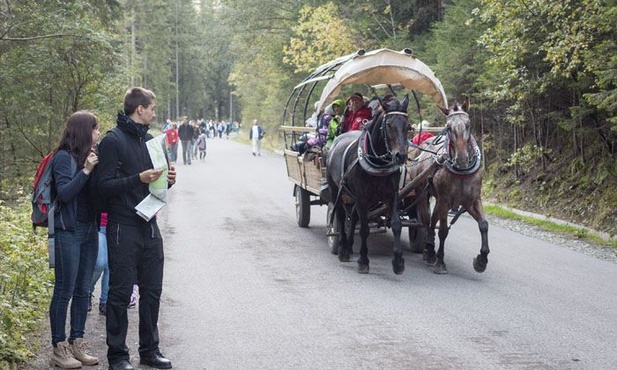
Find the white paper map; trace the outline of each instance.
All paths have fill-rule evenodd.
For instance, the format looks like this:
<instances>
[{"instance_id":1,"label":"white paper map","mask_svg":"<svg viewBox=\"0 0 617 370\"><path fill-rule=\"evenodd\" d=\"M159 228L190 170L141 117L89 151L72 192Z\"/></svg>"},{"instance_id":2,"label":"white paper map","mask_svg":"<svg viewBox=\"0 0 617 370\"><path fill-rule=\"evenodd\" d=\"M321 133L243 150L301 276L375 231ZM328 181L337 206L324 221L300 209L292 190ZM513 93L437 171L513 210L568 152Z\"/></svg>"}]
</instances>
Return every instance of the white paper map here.
<instances>
[{"instance_id":1,"label":"white paper map","mask_svg":"<svg viewBox=\"0 0 617 370\"><path fill-rule=\"evenodd\" d=\"M166 204L166 196L168 184L167 180L168 170L168 163L166 155L166 146L165 133L145 142L153 164L154 169L163 169L161 176L154 182L149 184L149 188L150 194L135 207L138 215L148 221L158 213Z\"/></svg>"}]
</instances>

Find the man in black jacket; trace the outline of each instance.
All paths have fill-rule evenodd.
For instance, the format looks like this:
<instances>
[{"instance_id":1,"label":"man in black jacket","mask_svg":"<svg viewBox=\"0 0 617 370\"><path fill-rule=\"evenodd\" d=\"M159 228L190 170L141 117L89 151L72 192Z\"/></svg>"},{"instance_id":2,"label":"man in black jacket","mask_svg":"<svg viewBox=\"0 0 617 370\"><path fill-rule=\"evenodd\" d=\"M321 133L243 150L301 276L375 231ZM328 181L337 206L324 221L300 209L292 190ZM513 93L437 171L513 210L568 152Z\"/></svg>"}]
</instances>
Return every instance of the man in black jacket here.
<instances>
[{"instance_id":1,"label":"man in black jacket","mask_svg":"<svg viewBox=\"0 0 617 370\"><path fill-rule=\"evenodd\" d=\"M191 164L192 141L194 134L194 130L193 126L189 124L187 116L183 116L181 124L178 129L178 135L181 142L182 147L183 159L183 164Z\"/></svg>"},{"instance_id":2,"label":"man in black jacket","mask_svg":"<svg viewBox=\"0 0 617 370\"><path fill-rule=\"evenodd\" d=\"M107 198L108 223L107 227L108 259L110 274L110 286L107 307L106 323L109 370L132 370L126 339L128 324L127 310L134 284L139 285L139 345L140 363L162 369L172 368L171 362L161 354L159 347L158 316L162 289L164 260L162 237L156 221L156 216L147 222L136 214L135 206L149 194L149 185L161 176L163 169L154 169L145 142L153 137L147 131L155 116L155 94L138 86L127 90L124 101L124 111L117 114L117 129L107 134L99 145L99 163L96 185L99 192ZM175 183L176 174L174 166L170 166L167 178L169 187Z\"/></svg>"}]
</instances>

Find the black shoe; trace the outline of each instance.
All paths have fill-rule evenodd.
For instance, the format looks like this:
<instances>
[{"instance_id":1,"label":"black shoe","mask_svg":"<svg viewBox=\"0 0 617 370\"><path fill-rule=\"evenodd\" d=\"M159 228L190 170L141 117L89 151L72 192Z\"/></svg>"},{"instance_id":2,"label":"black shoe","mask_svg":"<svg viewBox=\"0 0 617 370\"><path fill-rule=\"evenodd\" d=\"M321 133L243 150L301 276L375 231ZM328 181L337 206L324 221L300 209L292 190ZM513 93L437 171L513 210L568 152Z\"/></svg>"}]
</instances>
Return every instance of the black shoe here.
<instances>
[{"instance_id":1,"label":"black shoe","mask_svg":"<svg viewBox=\"0 0 617 370\"><path fill-rule=\"evenodd\" d=\"M163 356L160 352L157 351L149 355L142 355L140 358L140 364L147 365L159 369L171 369L172 367L171 361Z\"/></svg>"},{"instance_id":2,"label":"black shoe","mask_svg":"<svg viewBox=\"0 0 617 370\"><path fill-rule=\"evenodd\" d=\"M110 363L109 368L109 370L133 370L135 369L128 360L121 360L116 362Z\"/></svg>"},{"instance_id":3,"label":"black shoe","mask_svg":"<svg viewBox=\"0 0 617 370\"><path fill-rule=\"evenodd\" d=\"M99 314L102 315L106 315L107 311L107 306L106 302L102 303L99 303Z\"/></svg>"}]
</instances>

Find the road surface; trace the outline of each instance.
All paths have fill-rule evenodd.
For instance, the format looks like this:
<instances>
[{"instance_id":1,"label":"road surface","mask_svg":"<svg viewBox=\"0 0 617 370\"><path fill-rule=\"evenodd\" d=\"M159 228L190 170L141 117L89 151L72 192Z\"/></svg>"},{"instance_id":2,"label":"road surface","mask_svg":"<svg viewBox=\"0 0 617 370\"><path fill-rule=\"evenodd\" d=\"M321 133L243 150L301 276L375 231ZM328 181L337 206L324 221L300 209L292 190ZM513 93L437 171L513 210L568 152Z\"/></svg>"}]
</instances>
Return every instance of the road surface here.
<instances>
[{"instance_id":1,"label":"road surface","mask_svg":"<svg viewBox=\"0 0 617 370\"><path fill-rule=\"evenodd\" d=\"M487 271L481 274L474 272L471 261L480 249L480 235L475 221L464 215L451 229L445 251L449 275L437 275L415 254L405 250L406 272L399 276L393 274L391 264L391 233L370 236L369 241L370 274L358 275L355 262L342 263L328 251L325 234L326 207L312 207L310 228L300 228L296 225L292 182L287 181L283 157L265 152L261 157L252 157L250 147L225 139L210 139L205 162L194 161L191 166L178 164L178 182L169 193L169 204L158 218L165 238L166 264L160 323L161 349L177 369L475 369L617 369L617 264L492 225L489 230L490 255ZM92 348L104 357L100 369L106 369L103 323L105 318L93 312L87 324ZM129 343L133 365L138 365L136 310L132 310Z\"/></svg>"}]
</instances>

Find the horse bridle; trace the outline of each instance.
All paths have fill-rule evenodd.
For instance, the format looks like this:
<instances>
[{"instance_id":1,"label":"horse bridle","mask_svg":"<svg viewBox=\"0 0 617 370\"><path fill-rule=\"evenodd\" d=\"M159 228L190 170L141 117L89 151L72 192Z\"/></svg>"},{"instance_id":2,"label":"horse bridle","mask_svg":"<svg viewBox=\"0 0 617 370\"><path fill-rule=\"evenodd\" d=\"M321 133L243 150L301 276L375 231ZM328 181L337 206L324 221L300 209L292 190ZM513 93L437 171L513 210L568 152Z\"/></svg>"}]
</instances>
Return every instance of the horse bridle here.
<instances>
[{"instance_id":1,"label":"horse bridle","mask_svg":"<svg viewBox=\"0 0 617 370\"><path fill-rule=\"evenodd\" d=\"M463 176L470 175L474 173L480 168L481 162L481 152L477 143L475 139L471 133L469 133L469 137L468 142L472 147L474 151L471 163L467 168L460 168L456 166L453 159L450 155L450 137L449 132L445 134L444 150L447 156L447 160L445 162L446 168L451 172L457 175ZM463 115L468 116L468 113L464 111L457 111L451 112L448 116L448 118L454 115L465 114ZM471 128L471 127L465 129L470 132Z\"/></svg>"},{"instance_id":2,"label":"horse bridle","mask_svg":"<svg viewBox=\"0 0 617 370\"><path fill-rule=\"evenodd\" d=\"M399 165L396 164L392 155L389 143L387 130L385 129L387 125L386 118L391 115L400 115L406 117L408 117L407 113L398 111L391 111L383 114L383 120L379 129L380 130L380 134L383 138L386 149L386 153L379 155L375 154L373 147L372 136L368 130L365 130L359 139L358 150L358 157L363 165L363 169L372 174L388 175L398 170Z\"/></svg>"}]
</instances>

